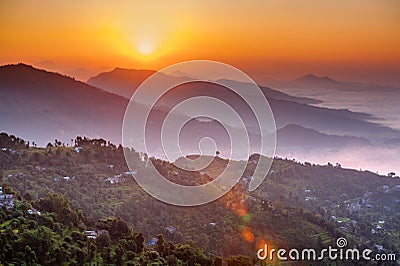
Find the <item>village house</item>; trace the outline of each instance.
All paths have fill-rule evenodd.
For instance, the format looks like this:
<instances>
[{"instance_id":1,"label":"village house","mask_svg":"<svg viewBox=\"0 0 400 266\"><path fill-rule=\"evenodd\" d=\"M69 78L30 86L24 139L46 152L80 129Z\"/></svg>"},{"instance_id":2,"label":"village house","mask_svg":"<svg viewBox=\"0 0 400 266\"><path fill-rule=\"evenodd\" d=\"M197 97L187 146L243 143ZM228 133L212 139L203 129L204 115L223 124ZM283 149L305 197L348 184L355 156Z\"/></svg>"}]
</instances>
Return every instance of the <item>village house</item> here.
<instances>
[{"instance_id":1,"label":"village house","mask_svg":"<svg viewBox=\"0 0 400 266\"><path fill-rule=\"evenodd\" d=\"M305 196L305 201L315 200L316 198L311 196L307 196L306 198Z\"/></svg>"},{"instance_id":2,"label":"village house","mask_svg":"<svg viewBox=\"0 0 400 266\"><path fill-rule=\"evenodd\" d=\"M167 228L166 226L166 231L171 234L175 232L176 228L172 226L168 226Z\"/></svg>"},{"instance_id":3,"label":"village house","mask_svg":"<svg viewBox=\"0 0 400 266\"><path fill-rule=\"evenodd\" d=\"M62 180L67 181L71 181L69 180L75 179L75 176L72 177L66 176L62 177L54 177L53 181L54 180L56 182L58 182Z\"/></svg>"},{"instance_id":4,"label":"village house","mask_svg":"<svg viewBox=\"0 0 400 266\"><path fill-rule=\"evenodd\" d=\"M122 182L126 182L127 180L128 179L122 176L124 175L120 174L118 175L114 175L116 176L106 178L105 181L105 182L109 182L111 185Z\"/></svg>"},{"instance_id":5,"label":"village house","mask_svg":"<svg viewBox=\"0 0 400 266\"><path fill-rule=\"evenodd\" d=\"M92 230L86 230L85 229L84 234L87 238L93 239L96 239L97 235L97 232Z\"/></svg>"},{"instance_id":6,"label":"village house","mask_svg":"<svg viewBox=\"0 0 400 266\"><path fill-rule=\"evenodd\" d=\"M124 172L123 175L126 176L133 176L137 174L137 171L126 171L128 172Z\"/></svg>"},{"instance_id":7,"label":"village house","mask_svg":"<svg viewBox=\"0 0 400 266\"><path fill-rule=\"evenodd\" d=\"M355 203L353 203L349 204L349 205L348 209L350 213L354 213L360 211L361 209L361 205L357 202Z\"/></svg>"},{"instance_id":8,"label":"village house","mask_svg":"<svg viewBox=\"0 0 400 266\"><path fill-rule=\"evenodd\" d=\"M385 193L389 193L390 191L390 189L388 185L383 185L382 187Z\"/></svg>"},{"instance_id":9,"label":"village house","mask_svg":"<svg viewBox=\"0 0 400 266\"><path fill-rule=\"evenodd\" d=\"M11 194L5 194L3 193L3 189L4 188L0 187L0 207L4 206L8 209L14 206L13 197L13 195Z\"/></svg>"},{"instance_id":10,"label":"village house","mask_svg":"<svg viewBox=\"0 0 400 266\"><path fill-rule=\"evenodd\" d=\"M33 215L33 214L37 215L41 215L41 212L33 208L29 209L27 212L29 213L27 214Z\"/></svg>"},{"instance_id":11,"label":"village house","mask_svg":"<svg viewBox=\"0 0 400 266\"><path fill-rule=\"evenodd\" d=\"M149 246L154 246L156 244L157 240L157 238L153 238L146 244Z\"/></svg>"}]
</instances>

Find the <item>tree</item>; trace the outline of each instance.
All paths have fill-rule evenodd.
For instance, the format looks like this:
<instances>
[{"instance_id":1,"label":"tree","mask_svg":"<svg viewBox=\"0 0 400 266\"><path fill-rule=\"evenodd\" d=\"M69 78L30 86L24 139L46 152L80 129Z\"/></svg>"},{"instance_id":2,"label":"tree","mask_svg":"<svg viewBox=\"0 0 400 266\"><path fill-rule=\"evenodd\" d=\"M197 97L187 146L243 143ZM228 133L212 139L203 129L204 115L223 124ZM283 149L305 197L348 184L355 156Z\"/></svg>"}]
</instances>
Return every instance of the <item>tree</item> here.
<instances>
[{"instance_id":1,"label":"tree","mask_svg":"<svg viewBox=\"0 0 400 266\"><path fill-rule=\"evenodd\" d=\"M215 257L214 261L214 265L217 266L222 266L223 265L223 261L222 257L218 256L216 257Z\"/></svg>"},{"instance_id":2,"label":"tree","mask_svg":"<svg viewBox=\"0 0 400 266\"><path fill-rule=\"evenodd\" d=\"M120 245L118 245L115 250L116 256L115 260L115 264L118 266L118 265L122 265L123 261L123 259L124 251Z\"/></svg>"},{"instance_id":3,"label":"tree","mask_svg":"<svg viewBox=\"0 0 400 266\"><path fill-rule=\"evenodd\" d=\"M177 265L177 259L175 255L174 254L170 254L172 255L169 255L165 257L166 261L167 262L169 266L173 266Z\"/></svg>"},{"instance_id":4,"label":"tree","mask_svg":"<svg viewBox=\"0 0 400 266\"><path fill-rule=\"evenodd\" d=\"M96 250L97 250L95 241L94 241L91 239L89 239L87 249L88 259L90 263L95 257L96 255Z\"/></svg>"},{"instance_id":5,"label":"tree","mask_svg":"<svg viewBox=\"0 0 400 266\"><path fill-rule=\"evenodd\" d=\"M61 193L53 194L48 192L46 198L42 198L32 203L34 207L40 210L48 212L53 212L57 214L56 219L57 221L62 223L65 225L73 226L72 225L78 226L82 221L79 221L79 217L77 213L71 208L69 199L64 199L64 197Z\"/></svg>"},{"instance_id":6,"label":"tree","mask_svg":"<svg viewBox=\"0 0 400 266\"><path fill-rule=\"evenodd\" d=\"M16 194L16 193L8 184L3 182L2 187L4 195L5 194Z\"/></svg>"},{"instance_id":7,"label":"tree","mask_svg":"<svg viewBox=\"0 0 400 266\"><path fill-rule=\"evenodd\" d=\"M107 247L109 247L111 242L110 238L108 234L101 234L96 237L96 245L98 250L102 250Z\"/></svg>"},{"instance_id":8,"label":"tree","mask_svg":"<svg viewBox=\"0 0 400 266\"><path fill-rule=\"evenodd\" d=\"M130 233L131 233L131 229L126 222L115 217L109 217L105 219L100 219L96 224L97 228L101 230L106 230L110 233L110 237L112 241L117 241L124 237L129 237Z\"/></svg>"},{"instance_id":9,"label":"tree","mask_svg":"<svg viewBox=\"0 0 400 266\"><path fill-rule=\"evenodd\" d=\"M142 252L144 247L144 243L143 245L145 239L144 238L143 234L141 233L140 233L135 236L135 241L137 249L137 252Z\"/></svg>"},{"instance_id":10,"label":"tree","mask_svg":"<svg viewBox=\"0 0 400 266\"><path fill-rule=\"evenodd\" d=\"M228 266L252 266L252 263L250 258L246 256L240 255L236 256L232 256L227 259L226 260Z\"/></svg>"},{"instance_id":11,"label":"tree","mask_svg":"<svg viewBox=\"0 0 400 266\"><path fill-rule=\"evenodd\" d=\"M36 253L29 247L31 246L25 246L25 258L27 261L29 265L31 265L37 262L37 258Z\"/></svg>"},{"instance_id":12,"label":"tree","mask_svg":"<svg viewBox=\"0 0 400 266\"><path fill-rule=\"evenodd\" d=\"M165 252L165 243L164 236L161 234L160 233L157 237L156 245L155 248L158 253L162 256L164 256Z\"/></svg>"}]
</instances>

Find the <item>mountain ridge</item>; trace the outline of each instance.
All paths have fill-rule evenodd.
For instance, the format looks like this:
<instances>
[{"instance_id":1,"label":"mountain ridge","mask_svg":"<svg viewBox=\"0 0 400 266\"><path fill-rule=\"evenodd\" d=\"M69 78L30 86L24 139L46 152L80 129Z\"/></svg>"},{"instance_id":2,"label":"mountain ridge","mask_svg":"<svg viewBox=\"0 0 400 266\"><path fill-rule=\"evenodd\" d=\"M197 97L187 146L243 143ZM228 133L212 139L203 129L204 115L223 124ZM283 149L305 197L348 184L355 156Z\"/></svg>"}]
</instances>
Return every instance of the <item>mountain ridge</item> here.
<instances>
[{"instance_id":1,"label":"mountain ridge","mask_svg":"<svg viewBox=\"0 0 400 266\"><path fill-rule=\"evenodd\" d=\"M0 67L0 130L32 140L40 146L45 146L49 140L55 138L67 143L77 135L108 139L115 143L121 143L122 129L122 124L128 99L95 87L61 74L37 69L31 66L22 64ZM376 139L382 142L386 140L399 138L399 131L367 121L373 117L366 114L318 107L270 97L268 100L272 110L277 128L281 128L289 124L294 124L330 135L347 135L366 138L372 141ZM203 87L197 84L191 86L191 90L187 90L183 87L175 89L165 97L149 116L151 133L149 133L151 149L158 153L160 145L160 130L162 122L171 107L182 101L187 96L204 95ZM209 86L209 94L204 96L216 96L235 108L245 123L250 135L250 141L259 139L259 131L254 115L244 101L225 92L223 86ZM218 123L205 123L195 120L182 131L183 142L191 149L198 148L198 143L193 141L207 136L215 138L219 143L226 144L223 128L217 127ZM138 104L138 108L142 111L149 107Z\"/></svg>"},{"instance_id":2,"label":"mountain ridge","mask_svg":"<svg viewBox=\"0 0 400 266\"><path fill-rule=\"evenodd\" d=\"M309 73L305 75L296 79L296 81L314 81L334 83L339 83L339 82L333 79L328 76L325 76L321 77L311 73Z\"/></svg>"},{"instance_id":3,"label":"mountain ridge","mask_svg":"<svg viewBox=\"0 0 400 266\"><path fill-rule=\"evenodd\" d=\"M99 74L88 79L87 83L130 99L137 87L146 79L158 71L153 70L139 69L129 69L116 67L114 70L100 73ZM295 97L267 87L260 86L260 88L266 97L273 97L277 99L281 99L308 104L316 104L321 102L312 98L300 97ZM166 86L162 83L170 84L194 81L196 78L186 73L179 73L182 75L174 75L174 73L167 75L162 73L160 85ZM233 83L240 86L245 86L246 83L231 80L224 79L218 80L228 84ZM182 74L187 74L186 77Z\"/></svg>"},{"instance_id":4,"label":"mountain ridge","mask_svg":"<svg viewBox=\"0 0 400 266\"><path fill-rule=\"evenodd\" d=\"M38 69L22 63L15 65L8 65L0 67L0 115L2 123L2 130L11 130L25 138L33 139L36 143L40 143L40 139L60 138L67 140L75 136L77 132L90 136L100 136L107 137L113 141L118 140L118 130L128 101L124 98L61 74Z\"/></svg>"},{"instance_id":5,"label":"mountain ridge","mask_svg":"<svg viewBox=\"0 0 400 266\"><path fill-rule=\"evenodd\" d=\"M277 130L277 139L278 143L277 146L282 147L295 147L322 148L336 148L354 146L367 146L372 144L368 139L362 137L358 137L346 135L333 135L322 133L314 129L304 127L299 125L293 124L289 124Z\"/></svg>"}]
</instances>

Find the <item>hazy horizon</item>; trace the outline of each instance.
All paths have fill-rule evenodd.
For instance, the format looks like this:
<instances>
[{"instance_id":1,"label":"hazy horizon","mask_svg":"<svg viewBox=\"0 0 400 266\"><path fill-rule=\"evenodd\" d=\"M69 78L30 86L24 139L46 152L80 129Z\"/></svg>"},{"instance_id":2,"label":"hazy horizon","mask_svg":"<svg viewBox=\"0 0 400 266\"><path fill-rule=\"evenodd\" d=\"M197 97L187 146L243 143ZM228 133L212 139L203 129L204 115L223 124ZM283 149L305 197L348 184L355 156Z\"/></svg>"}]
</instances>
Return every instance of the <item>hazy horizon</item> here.
<instances>
[{"instance_id":1,"label":"hazy horizon","mask_svg":"<svg viewBox=\"0 0 400 266\"><path fill-rule=\"evenodd\" d=\"M357 2L311 1L300 4L286 0L277 2L260 2L247 4L224 2L202 4L194 2L171 2L167 4L117 2L112 4L104 2L65 3L18 1L3 1L0 5L0 39L0 64L25 61L34 64L46 61L52 61L67 70L79 72L82 78L95 70L114 67L149 69L160 69L174 63L196 59L205 59L222 61L244 70L259 82L272 78L288 80L311 72L319 76L330 76L340 80L350 80L371 83L400 85L400 33L397 27L400 23L399 2L390 0L380 1L364 1L361 9ZM69 12L73 12L74 16L68 16Z\"/></svg>"},{"instance_id":2,"label":"hazy horizon","mask_svg":"<svg viewBox=\"0 0 400 266\"><path fill-rule=\"evenodd\" d=\"M385 141L392 139L378 134L376 140L369 138L373 145L368 145L364 147L350 147L333 148L317 147L323 143L316 142L314 146L309 148L296 146L290 147L279 145L276 155L283 158L287 157L302 162L309 162L324 165L329 162L334 164L339 163L346 168L361 169L386 174L392 171L400 172L400 168L397 167L399 160L395 157L398 151L398 147L384 144ZM376 123L380 123L398 129L400 119L392 115L400 108L394 104L398 99L398 94L393 95L388 93L379 95L381 105L377 106L374 104L377 97L376 93L367 91L362 92L364 97L359 97L360 92L354 91L344 91L333 89L313 88L312 82L304 89L297 88L293 89L277 89L286 92L293 96L298 96L321 100L322 102L314 105L338 109L339 110L345 108L353 111L369 113L378 118L387 120L372 120ZM65 132L67 125L62 125L52 137L67 143L78 135L86 135L90 137L101 137L114 142L117 144L121 143L119 135L112 134L94 130L90 126L80 131ZM51 139L40 140L35 138L30 138L23 135L28 141L34 141L40 146L45 146ZM355 136L360 136L356 133L345 133L329 133L334 135L345 136L349 134ZM16 132L21 132L20 125L15 125ZM222 151L221 157L228 157L227 153ZM11 130L6 130L6 133L17 134ZM306 128L316 129L311 126L306 126ZM193 153L192 147L188 153L189 154ZM88 135L84 133L92 131L92 133ZM156 157L166 159L161 156L156 155ZM382 112L382 106L386 107ZM282 124L278 129L283 128ZM315 82L319 82L318 77ZM339 123L337 127L342 127ZM29 131L24 133L29 135ZM292 138L297 137L292 134ZM326 133L323 130L319 132Z\"/></svg>"}]
</instances>

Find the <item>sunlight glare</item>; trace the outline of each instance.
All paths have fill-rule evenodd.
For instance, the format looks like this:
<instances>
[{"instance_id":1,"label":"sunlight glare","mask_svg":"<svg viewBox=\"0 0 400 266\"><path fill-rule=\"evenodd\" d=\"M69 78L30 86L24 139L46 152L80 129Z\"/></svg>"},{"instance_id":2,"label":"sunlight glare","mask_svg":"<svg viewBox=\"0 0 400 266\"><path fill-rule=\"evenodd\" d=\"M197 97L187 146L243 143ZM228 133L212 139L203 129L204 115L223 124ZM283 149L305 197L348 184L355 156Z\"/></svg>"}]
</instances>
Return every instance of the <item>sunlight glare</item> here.
<instances>
[{"instance_id":1,"label":"sunlight glare","mask_svg":"<svg viewBox=\"0 0 400 266\"><path fill-rule=\"evenodd\" d=\"M143 55L150 55L154 50L154 45L148 41L142 40L137 44L137 48L140 54L141 53Z\"/></svg>"}]
</instances>

